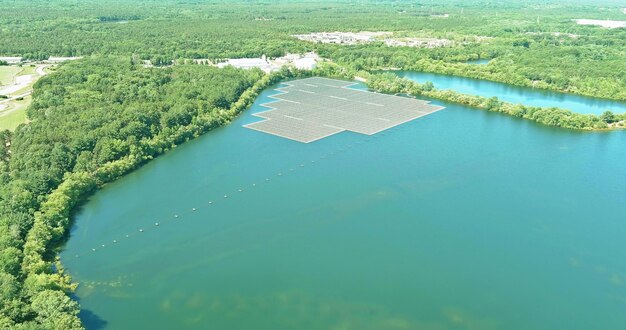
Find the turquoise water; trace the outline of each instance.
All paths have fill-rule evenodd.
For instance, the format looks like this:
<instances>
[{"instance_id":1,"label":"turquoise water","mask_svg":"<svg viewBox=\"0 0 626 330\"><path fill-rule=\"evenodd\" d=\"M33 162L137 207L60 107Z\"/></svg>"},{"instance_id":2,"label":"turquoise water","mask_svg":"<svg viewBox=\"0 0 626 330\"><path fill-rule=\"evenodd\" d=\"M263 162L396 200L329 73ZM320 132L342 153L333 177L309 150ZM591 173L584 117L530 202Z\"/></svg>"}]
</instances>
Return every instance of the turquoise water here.
<instances>
[{"instance_id":1,"label":"turquoise water","mask_svg":"<svg viewBox=\"0 0 626 330\"><path fill-rule=\"evenodd\" d=\"M457 91L461 93L486 97L496 96L501 100L509 102L542 107L557 107L570 110L579 113L600 114L608 110L618 113L622 113L626 112L626 102L622 102L576 95L555 92L511 85L483 80L432 73L428 73L409 71L390 71L404 77L422 83L427 81L431 81L437 89L449 89Z\"/></svg>"},{"instance_id":2,"label":"turquoise water","mask_svg":"<svg viewBox=\"0 0 626 330\"><path fill-rule=\"evenodd\" d=\"M626 222L623 215L626 190L626 132L587 133L555 129L502 115L444 103L447 109L371 137L345 132L307 145L240 127L259 118L251 117L275 90L264 91L253 107L232 124L209 133L174 150L96 193L78 212L62 261L79 285L76 295L83 309L81 316L90 329L452 329L624 329L626 322Z\"/></svg>"},{"instance_id":3,"label":"turquoise water","mask_svg":"<svg viewBox=\"0 0 626 330\"><path fill-rule=\"evenodd\" d=\"M479 59L477 60L472 60L465 62L466 64L481 65L485 65L489 63L490 61L490 59Z\"/></svg>"}]
</instances>

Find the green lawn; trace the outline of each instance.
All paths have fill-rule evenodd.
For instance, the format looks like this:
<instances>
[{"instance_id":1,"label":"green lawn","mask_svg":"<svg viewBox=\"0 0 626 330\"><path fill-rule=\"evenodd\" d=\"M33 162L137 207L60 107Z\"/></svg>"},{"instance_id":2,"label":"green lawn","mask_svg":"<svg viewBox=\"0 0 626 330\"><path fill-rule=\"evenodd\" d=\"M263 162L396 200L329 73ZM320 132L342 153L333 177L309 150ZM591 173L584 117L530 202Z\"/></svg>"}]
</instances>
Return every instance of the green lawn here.
<instances>
[{"instance_id":1,"label":"green lawn","mask_svg":"<svg viewBox=\"0 0 626 330\"><path fill-rule=\"evenodd\" d=\"M26 113L26 109L31 102L31 97L27 96L21 101L15 101L9 102L9 107L1 111L0 112L0 130L14 130L18 125L27 121Z\"/></svg>"},{"instance_id":2,"label":"green lawn","mask_svg":"<svg viewBox=\"0 0 626 330\"><path fill-rule=\"evenodd\" d=\"M36 67L34 66L28 65L24 65L22 68L21 72L19 72L18 76L34 74L36 74Z\"/></svg>"},{"instance_id":3,"label":"green lawn","mask_svg":"<svg viewBox=\"0 0 626 330\"><path fill-rule=\"evenodd\" d=\"M0 85L7 85L12 83L13 81L14 76L18 74L22 69L22 68L15 66L0 66Z\"/></svg>"}]
</instances>

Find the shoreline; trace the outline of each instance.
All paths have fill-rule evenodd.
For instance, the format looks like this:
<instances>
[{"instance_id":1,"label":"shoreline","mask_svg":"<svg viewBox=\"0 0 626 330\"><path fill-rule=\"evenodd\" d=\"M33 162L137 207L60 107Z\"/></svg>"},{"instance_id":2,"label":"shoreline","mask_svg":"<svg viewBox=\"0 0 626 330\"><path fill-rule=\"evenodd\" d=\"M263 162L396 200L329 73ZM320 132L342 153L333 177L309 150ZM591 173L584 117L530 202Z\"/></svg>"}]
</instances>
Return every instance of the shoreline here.
<instances>
[{"instance_id":1,"label":"shoreline","mask_svg":"<svg viewBox=\"0 0 626 330\"><path fill-rule=\"evenodd\" d=\"M565 120L553 122L543 122L539 120L542 118L525 117L523 113L513 113L514 109L533 109L533 113L538 112L547 112L565 116L579 120L585 119L591 122L599 122L600 116L593 114L586 114L576 113L570 110L559 108L549 107L537 107L527 106L521 103L514 103L501 101L495 96L490 98L462 93L450 89L442 90L438 89L422 90L422 84L418 83L406 78L395 77L395 82L400 81L403 85L399 91L393 92L384 88L386 87L377 88L372 86L371 80L361 75L355 75L353 79L362 82L375 91L388 94L392 94L403 93L411 97L424 96L442 101L464 105L476 109L494 112L498 112L506 114L510 116L530 120L544 125L558 128L579 130L581 131L602 132L620 130L626 129L626 112L613 115L624 118L611 122L607 122L605 127L586 126L582 127L575 127ZM371 77L380 77L385 73L374 73L366 72ZM457 100L451 98L456 96ZM388 83L394 83L393 80Z\"/></svg>"}]
</instances>

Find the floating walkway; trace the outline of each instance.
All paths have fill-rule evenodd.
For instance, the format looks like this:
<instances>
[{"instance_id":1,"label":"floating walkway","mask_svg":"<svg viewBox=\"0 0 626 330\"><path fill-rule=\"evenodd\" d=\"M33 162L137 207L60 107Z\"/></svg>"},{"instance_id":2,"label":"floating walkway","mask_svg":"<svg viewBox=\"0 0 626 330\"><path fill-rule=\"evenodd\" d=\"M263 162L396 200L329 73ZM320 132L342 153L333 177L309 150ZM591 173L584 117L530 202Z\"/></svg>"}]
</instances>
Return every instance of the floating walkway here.
<instances>
[{"instance_id":1,"label":"floating walkway","mask_svg":"<svg viewBox=\"0 0 626 330\"><path fill-rule=\"evenodd\" d=\"M444 107L432 105L425 101L417 99L383 94L346 88L354 83L345 81L318 77L314 77L287 82L287 86L276 89L283 94L271 96L276 100L262 105L272 109L254 114L266 120L245 125L243 127L305 143L309 143L344 131L350 131L368 135L372 135L407 122L443 109Z\"/></svg>"}]
</instances>

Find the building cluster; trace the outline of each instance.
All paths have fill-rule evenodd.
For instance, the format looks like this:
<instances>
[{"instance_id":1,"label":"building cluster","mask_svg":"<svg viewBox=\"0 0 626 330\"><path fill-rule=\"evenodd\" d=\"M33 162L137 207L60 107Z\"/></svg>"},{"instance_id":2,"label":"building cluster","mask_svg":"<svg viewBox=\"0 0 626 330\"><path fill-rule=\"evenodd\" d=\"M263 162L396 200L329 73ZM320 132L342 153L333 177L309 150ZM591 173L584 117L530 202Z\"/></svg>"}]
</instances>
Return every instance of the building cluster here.
<instances>
[{"instance_id":1,"label":"building cluster","mask_svg":"<svg viewBox=\"0 0 626 330\"><path fill-rule=\"evenodd\" d=\"M392 32L376 32L363 31L355 33L349 32L324 32L293 35L297 39L316 43L333 44L343 44L347 45L362 44L380 41L380 38L387 36L391 36Z\"/></svg>"},{"instance_id":2,"label":"building cluster","mask_svg":"<svg viewBox=\"0 0 626 330\"><path fill-rule=\"evenodd\" d=\"M406 47L429 48L446 47L451 46L455 43L452 40L432 38L392 38L393 32L375 32L364 31L356 33L348 32L323 32L306 34L292 35L297 39L310 42L328 44L338 44L347 45L364 44L376 42L383 42L386 46L397 47L401 46Z\"/></svg>"},{"instance_id":3,"label":"building cluster","mask_svg":"<svg viewBox=\"0 0 626 330\"><path fill-rule=\"evenodd\" d=\"M22 57L0 57L0 62L5 62L9 64L18 64L22 62Z\"/></svg>"},{"instance_id":4,"label":"building cluster","mask_svg":"<svg viewBox=\"0 0 626 330\"><path fill-rule=\"evenodd\" d=\"M227 66L231 66L242 69L247 69L258 68L265 72L269 72L273 71L271 66L264 54L261 58L241 58L229 59L224 62L218 63L217 65L220 69Z\"/></svg>"},{"instance_id":5,"label":"building cluster","mask_svg":"<svg viewBox=\"0 0 626 330\"><path fill-rule=\"evenodd\" d=\"M304 70L311 70L315 68L320 58L316 53L311 52L303 55L297 54L288 54L284 56L273 59L269 59L264 55L259 58L245 58L229 59L223 62L217 63L217 67L222 68L228 66L232 66L237 68L246 69L258 68L267 73L279 70L284 66L289 66Z\"/></svg>"},{"instance_id":6,"label":"building cluster","mask_svg":"<svg viewBox=\"0 0 626 330\"><path fill-rule=\"evenodd\" d=\"M454 46L454 42L448 39L426 38L402 38L400 39L385 39L384 42L387 46L396 47L405 47L428 48L434 48Z\"/></svg>"}]
</instances>

